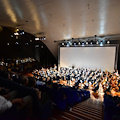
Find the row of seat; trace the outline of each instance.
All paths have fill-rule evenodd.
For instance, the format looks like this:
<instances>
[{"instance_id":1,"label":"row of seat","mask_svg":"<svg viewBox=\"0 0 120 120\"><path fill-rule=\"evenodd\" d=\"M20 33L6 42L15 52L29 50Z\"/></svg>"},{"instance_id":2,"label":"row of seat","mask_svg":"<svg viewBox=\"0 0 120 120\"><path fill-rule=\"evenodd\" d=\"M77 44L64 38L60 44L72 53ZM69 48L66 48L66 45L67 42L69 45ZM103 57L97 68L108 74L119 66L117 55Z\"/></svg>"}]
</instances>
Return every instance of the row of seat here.
<instances>
[{"instance_id":1,"label":"row of seat","mask_svg":"<svg viewBox=\"0 0 120 120\"><path fill-rule=\"evenodd\" d=\"M44 104L41 105L37 95L36 90L28 87L25 87L7 79L3 78L0 77L0 87L4 87L11 90L11 91L16 90L18 93L18 97L21 98L22 98L29 95L31 96L33 101L32 103L33 105L32 104L33 108L32 107L33 111L34 116L42 120L46 119L49 115L50 117L51 111L52 113L51 103L52 102L48 101ZM20 120L24 118L19 117L23 115L21 114L24 112L20 111L18 112L20 113L15 113L17 112L14 105L13 104L12 108L5 112L4 114L0 115L0 119L5 120L9 120L10 118L14 120L15 119Z\"/></svg>"},{"instance_id":2,"label":"row of seat","mask_svg":"<svg viewBox=\"0 0 120 120\"><path fill-rule=\"evenodd\" d=\"M57 108L61 110L65 110L65 109L70 107L76 104L76 103L80 103L80 102L85 100L89 98L90 96L90 92L85 90L81 90L79 91L75 89L73 89L69 87L61 87L58 89L51 88L44 86L46 85L41 86L43 85L39 85L37 86L40 91L44 91L48 93L46 94L48 94L50 98L56 106Z\"/></svg>"},{"instance_id":3,"label":"row of seat","mask_svg":"<svg viewBox=\"0 0 120 120\"><path fill-rule=\"evenodd\" d=\"M103 104L104 112L104 120L120 120L120 106L116 105L119 103L117 102L120 102L117 97L113 97L108 95L104 95L104 100Z\"/></svg>"}]
</instances>

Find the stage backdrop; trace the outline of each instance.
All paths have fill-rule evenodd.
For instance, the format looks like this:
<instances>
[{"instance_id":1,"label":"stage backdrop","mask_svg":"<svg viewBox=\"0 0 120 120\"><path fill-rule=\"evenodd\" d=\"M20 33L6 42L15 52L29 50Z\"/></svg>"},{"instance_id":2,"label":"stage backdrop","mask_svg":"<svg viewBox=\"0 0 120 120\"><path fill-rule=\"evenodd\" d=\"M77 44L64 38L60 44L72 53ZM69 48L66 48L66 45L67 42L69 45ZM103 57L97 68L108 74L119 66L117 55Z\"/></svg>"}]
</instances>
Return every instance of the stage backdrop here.
<instances>
[{"instance_id":1,"label":"stage backdrop","mask_svg":"<svg viewBox=\"0 0 120 120\"><path fill-rule=\"evenodd\" d=\"M60 59L59 63L60 65L58 66L63 67L73 67L71 66L79 67L81 67L79 68L84 67L92 69L97 69L95 68L103 70L107 69L108 71L112 72L115 66L115 61L116 47L112 47L112 46L110 47L60 47L60 54L59 59Z\"/></svg>"}]
</instances>

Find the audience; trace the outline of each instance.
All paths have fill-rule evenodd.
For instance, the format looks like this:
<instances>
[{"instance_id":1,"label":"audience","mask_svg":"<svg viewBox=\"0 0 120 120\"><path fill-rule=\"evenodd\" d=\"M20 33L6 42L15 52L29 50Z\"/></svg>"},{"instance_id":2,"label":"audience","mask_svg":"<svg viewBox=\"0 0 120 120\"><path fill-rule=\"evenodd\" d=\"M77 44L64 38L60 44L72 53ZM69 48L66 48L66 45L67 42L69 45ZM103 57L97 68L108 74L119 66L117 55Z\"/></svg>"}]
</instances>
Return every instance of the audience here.
<instances>
[{"instance_id":1,"label":"audience","mask_svg":"<svg viewBox=\"0 0 120 120\"><path fill-rule=\"evenodd\" d=\"M37 69L33 70L32 75L33 73L33 77L29 77L16 72L11 71L7 71L4 67L4 69L0 69L0 77L5 78L18 84L27 88L30 88L36 91L38 99L39 99L40 106L43 107L43 103L47 103L50 99L47 93L41 89L41 90L36 87L39 86L44 86L44 85L48 88L58 90L62 88L70 88L71 90L75 90L80 93L81 91L81 96L84 97L84 95L82 91L92 90L93 92L99 94L99 93L103 93L108 96L113 98L119 100L118 98L120 97L120 77L118 73L118 70L114 70L114 71L110 73L109 71L105 70L106 71L101 71L101 69L97 70L96 68L95 70L88 68L67 68L61 67L58 71L56 66L53 67L55 68L50 67L49 69L41 68L43 69ZM27 105L29 109L29 105L31 106L31 110L32 108L32 97L28 95L21 98L16 96L11 99L8 98L10 97L9 95L13 92L14 94L14 91L9 90L2 86L0 86L0 114L8 109L10 109L14 104L18 104L17 108L22 109ZM68 98L68 97L64 90L63 91L59 93L62 95L62 98L65 102ZM120 102L118 102L118 106L119 106ZM22 107L19 106L20 104ZM30 104L28 105L29 102ZM63 84L64 82L64 86Z\"/></svg>"}]
</instances>

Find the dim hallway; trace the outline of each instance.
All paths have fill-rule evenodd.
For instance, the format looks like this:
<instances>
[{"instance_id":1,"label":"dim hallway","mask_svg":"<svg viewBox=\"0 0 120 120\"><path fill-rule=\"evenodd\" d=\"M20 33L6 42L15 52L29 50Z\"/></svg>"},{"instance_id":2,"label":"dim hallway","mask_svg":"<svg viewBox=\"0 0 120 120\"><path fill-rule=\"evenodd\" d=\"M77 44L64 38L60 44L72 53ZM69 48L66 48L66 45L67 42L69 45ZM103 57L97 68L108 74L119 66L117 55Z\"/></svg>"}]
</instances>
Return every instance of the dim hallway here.
<instances>
[{"instance_id":1,"label":"dim hallway","mask_svg":"<svg viewBox=\"0 0 120 120\"><path fill-rule=\"evenodd\" d=\"M92 91L90 91L91 95L92 96L88 99L80 103L73 106L71 110L61 111L58 110L54 111L53 115L47 120L102 120L103 118L103 94L99 94L99 96L97 100L92 94Z\"/></svg>"}]
</instances>

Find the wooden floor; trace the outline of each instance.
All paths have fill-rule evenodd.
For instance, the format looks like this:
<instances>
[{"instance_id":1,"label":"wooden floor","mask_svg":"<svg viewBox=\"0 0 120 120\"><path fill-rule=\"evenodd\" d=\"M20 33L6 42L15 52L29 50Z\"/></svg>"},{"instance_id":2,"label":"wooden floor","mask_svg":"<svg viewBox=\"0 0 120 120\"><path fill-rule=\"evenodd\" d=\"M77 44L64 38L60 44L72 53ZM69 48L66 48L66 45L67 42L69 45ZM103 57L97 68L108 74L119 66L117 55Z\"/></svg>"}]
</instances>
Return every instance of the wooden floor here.
<instances>
[{"instance_id":1,"label":"wooden floor","mask_svg":"<svg viewBox=\"0 0 120 120\"><path fill-rule=\"evenodd\" d=\"M54 111L53 116L52 116L47 120L102 120L103 118L102 104L103 102L102 103L103 97L103 95L99 95L99 98L98 99L94 98L93 94L92 96L92 90L91 93L91 98L88 99L74 106L73 106L71 111L69 110L62 111L56 110Z\"/></svg>"}]
</instances>

